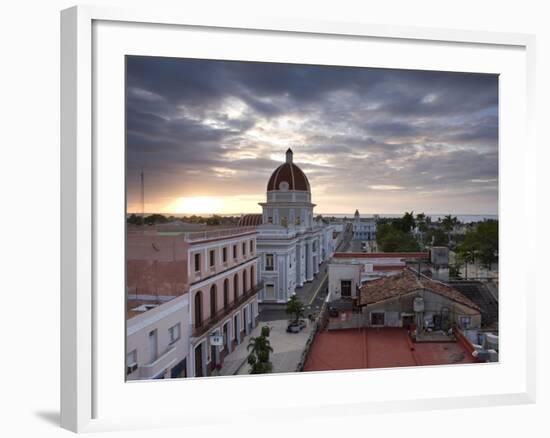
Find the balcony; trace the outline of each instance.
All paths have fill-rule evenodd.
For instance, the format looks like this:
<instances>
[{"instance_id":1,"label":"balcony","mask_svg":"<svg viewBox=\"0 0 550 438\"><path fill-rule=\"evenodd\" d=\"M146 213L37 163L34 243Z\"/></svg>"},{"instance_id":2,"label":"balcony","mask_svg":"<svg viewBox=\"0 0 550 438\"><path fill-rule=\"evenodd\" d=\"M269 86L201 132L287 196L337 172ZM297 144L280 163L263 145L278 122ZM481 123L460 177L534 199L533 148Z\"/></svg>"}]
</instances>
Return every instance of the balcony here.
<instances>
[{"instance_id":1,"label":"balcony","mask_svg":"<svg viewBox=\"0 0 550 438\"><path fill-rule=\"evenodd\" d=\"M204 320L199 325L193 324L193 336L197 337L202 335L213 327L224 318L230 314L263 289L263 282L259 281L253 288L249 289L243 294L241 295L227 306L219 310L214 314Z\"/></svg>"},{"instance_id":2,"label":"balcony","mask_svg":"<svg viewBox=\"0 0 550 438\"><path fill-rule=\"evenodd\" d=\"M176 350L174 345L170 345L163 353L158 356L155 360L148 364L140 366L140 379L150 379L156 376L174 363L175 363L177 358L175 354Z\"/></svg>"}]
</instances>

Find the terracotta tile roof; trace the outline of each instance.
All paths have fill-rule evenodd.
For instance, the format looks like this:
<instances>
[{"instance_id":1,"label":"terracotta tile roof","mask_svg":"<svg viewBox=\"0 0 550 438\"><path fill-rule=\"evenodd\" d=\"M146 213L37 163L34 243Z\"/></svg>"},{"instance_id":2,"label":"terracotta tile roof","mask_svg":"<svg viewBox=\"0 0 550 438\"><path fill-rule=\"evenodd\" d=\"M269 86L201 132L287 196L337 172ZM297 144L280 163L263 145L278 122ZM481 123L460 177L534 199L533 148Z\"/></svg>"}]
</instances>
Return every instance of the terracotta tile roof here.
<instances>
[{"instance_id":1,"label":"terracotta tile roof","mask_svg":"<svg viewBox=\"0 0 550 438\"><path fill-rule=\"evenodd\" d=\"M244 214L246 215L242 215L240 219L239 218L238 226L254 226L261 225L262 223L262 214Z\"/></svg>"},{"instance_id":2,"label":"terracotta tile roof","mask_svg":"<svg viewBox=\"0 0 550 438\"><path fill-rule=\"evenodd\" d=\"M371 281L362 286L360 290L359 305L367 305L408 294L421 289L425 289L459 303L479 311L481 309L474 303L455 289L443 283L431 279L423 275L418 275L411 270L407 268L400 273L389 277L386 277Z\"/></svg>"},{"instance_id":3,"label":"terracotta tile roof","mask_svg":"<svg viewBox=\"0 0 550 438\"><path fill-rule=\"evenodd\" d=\"M394 252L396 253L388 252L369 253L357 252L344 253L342 252L338 252L333 255L334 258L389 258L412 259L429 259L429 252Z\"/></svg>"}]
</instances>

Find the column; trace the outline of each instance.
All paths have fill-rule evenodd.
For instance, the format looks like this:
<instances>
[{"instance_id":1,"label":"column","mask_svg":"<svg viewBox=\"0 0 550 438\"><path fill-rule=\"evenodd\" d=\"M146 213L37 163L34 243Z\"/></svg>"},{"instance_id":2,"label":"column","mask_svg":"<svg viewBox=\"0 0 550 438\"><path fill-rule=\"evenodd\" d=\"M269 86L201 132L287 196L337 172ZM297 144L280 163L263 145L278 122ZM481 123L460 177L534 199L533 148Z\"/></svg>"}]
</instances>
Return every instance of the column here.
<instances>
[{"instance_id":1,"label":"column","mask_svg":"<svg viewBox=\"0 0 550 438\"><path fill-rule=\"evenodd\" d=\"M313 262L312 245L312 241L310 240L306 242L306 281L311 281L313 278Z\"/></svg>"}]
</instances>

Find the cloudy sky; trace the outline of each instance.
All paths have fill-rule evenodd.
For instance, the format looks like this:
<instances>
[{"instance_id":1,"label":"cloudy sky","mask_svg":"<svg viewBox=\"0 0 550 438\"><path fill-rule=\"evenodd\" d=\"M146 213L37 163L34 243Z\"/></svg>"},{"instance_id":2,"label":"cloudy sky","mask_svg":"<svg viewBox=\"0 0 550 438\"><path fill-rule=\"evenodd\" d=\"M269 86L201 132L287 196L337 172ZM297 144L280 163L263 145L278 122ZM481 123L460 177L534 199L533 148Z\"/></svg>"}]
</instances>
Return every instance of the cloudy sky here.
<instances>
[{"instance_id":1,"label":"cloudy sky","mask_svg":"<svg viewBox=\"0 0 550 438\"><path fill-rule=\"evenodd\" d=\"M272 172L284 159L284 152L290 146L294 152L294 160L308 176L317 213L353 213L357 207L361 213L401 213L405 211L452 214L496 214L498 197L498 77L491 75L221 61L143 57L127 57L127 164L128 212L140 212L140 169L144 168L146 211L168 213L241 213L262 211L257 203L264 201L267 182Z\"/></svg>"}]
</instances>

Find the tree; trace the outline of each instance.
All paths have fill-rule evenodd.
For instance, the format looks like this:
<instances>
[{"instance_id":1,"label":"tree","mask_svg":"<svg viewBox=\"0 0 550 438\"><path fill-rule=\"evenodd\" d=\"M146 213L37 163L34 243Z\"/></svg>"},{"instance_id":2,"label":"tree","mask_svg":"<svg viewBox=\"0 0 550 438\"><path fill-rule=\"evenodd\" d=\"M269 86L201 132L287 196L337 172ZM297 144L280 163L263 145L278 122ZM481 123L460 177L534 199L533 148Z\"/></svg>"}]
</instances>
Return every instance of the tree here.
<instances>
[{"instance_id":1,"label":"tree","mask_svg":"<svg viewBox=\"0 0 550 438\"><path fill-rule=\"evenodd\" d=\"M385 224L381 224L377 229L377 233L376 238L378 246L383 252L400 252L419 251L419 244L410 232L405 232L399 228L396 227L392 224L387 223Z\"/></svg>"},{"instance_id":2,"label":"tree","mask_svg":"<svg viewBox=\"0 0 550 438\"><path fill-rule=\"evenodd\" d=\"M473 263L477 259L485 268L490 268L492 263L498 262L498 221L494 220L487 220L477 224L477 225L467 231L462 242L457 246L457 254L460 259L466 263Z\"/></svg>"},{"instance_id":3,"label":"tree","mask_svg":"<svg viewBox=\"0 0 550 438\"><path fill-rule=\"evenodd\" d=\"M450 215L446 215L441 221L441 225L442 225L444 230L447 232L448 237L448 241L450 244L451 238L451 232L458 223L457 217L454 217Z\"/></svg>"},{"instance_id":4,"label":"tree","mask_svg":"<svg viewBox=\"0 0 550 438\"><path fill-rule=\"evenodd\" d=\"M268 337L263 334L265 333L269 334L269 327L262 327L260 336L251 338L247 347L247 351L250 351L247 360L251 367L250 374L262 374L272 372L272 365L269 359L270 354L273 350L268 339Z\"/></svg>"},{"instance_id":5,"label":"tree","mask_svg":"<svg viewBox=\"0 0 550 438\"><path fill-rule=\"evenodd\" d=\"M286 312L287 314L294 315L295 317L294 322L298 322L300 318L304 316L304 306L297 296L298 295L293 295L289 300L287 303Z\"/></svg>"},{"instance_id":6,"label":"tree","mask_svg":"<svg viewBox=\"0 0 550 438\"><path fill-rule=\"evenodd\" d=\"M416 223L419 230L419 231L423 233L427 231L428 228L426 219L426 215L424 213L420 213L416 215Z\"/></svg>"},{"instance_id":7,"label":"tree","mask_svg":"<svg viewBox=\"0 0 550 438\"><path fill-rule=\"evenodd\" d=\"M148 225L153 225L158 223L162 224L163 223L167 223L168 219L163 215L159 214L153 214L146 217L145 216L144 222Z\"/></svg>"},{"instance_id":8,"label":"tree","mask_svg":"<svg viewBox=\"0 0 550 438\"><path fill-rule=\"evenodd\" d=\"M432 229L429 229L424 236L424 244L434 246L444 246L448 244L448 237L445 233L441 228L436 228Z\"/></svg>"},{"instance_id":9,"label":"tree","mask_svg":"<svg viewBox=\"0 0 550 438\"><path fill-rule=\"evenodd\" d=\"M409 232L415 228L416 224L414 216L414 211L409 212L405 212L405 213L401 220L402 226L402 230L405 232Z\"/></svg>"}]
</instances>

